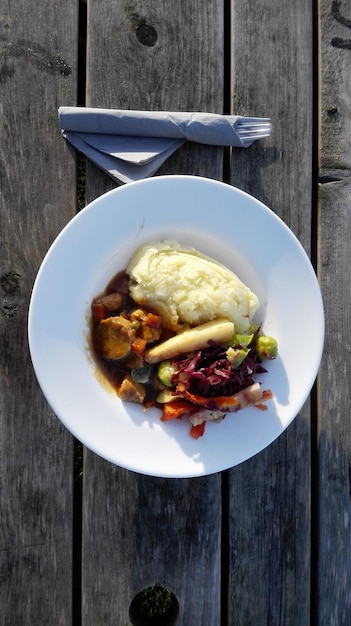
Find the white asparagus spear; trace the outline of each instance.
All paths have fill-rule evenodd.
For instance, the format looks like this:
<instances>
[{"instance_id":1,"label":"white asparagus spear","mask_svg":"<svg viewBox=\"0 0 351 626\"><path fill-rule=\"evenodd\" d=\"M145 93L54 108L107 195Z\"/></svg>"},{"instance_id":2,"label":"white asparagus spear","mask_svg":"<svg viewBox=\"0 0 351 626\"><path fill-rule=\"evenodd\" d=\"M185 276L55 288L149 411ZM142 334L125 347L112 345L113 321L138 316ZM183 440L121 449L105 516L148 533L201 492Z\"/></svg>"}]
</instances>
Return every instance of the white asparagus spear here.
<instances>
[{"instance_id":1,"label":"white asparagus spear","mask_svg":"<svg viewBox=\"0 0 351 626\"><path fill-rule=\"evenodd\" d=\"M187 353L202 349L208 346L208 342L211 340L221 344L225 344L233 338L234 332L234 324L230 321L226 319L219 319L208 322L196 327L188 329L149 349L145 353L145 361L152 364L168 359L178 354Z\"/></svg>"}]
</instances>

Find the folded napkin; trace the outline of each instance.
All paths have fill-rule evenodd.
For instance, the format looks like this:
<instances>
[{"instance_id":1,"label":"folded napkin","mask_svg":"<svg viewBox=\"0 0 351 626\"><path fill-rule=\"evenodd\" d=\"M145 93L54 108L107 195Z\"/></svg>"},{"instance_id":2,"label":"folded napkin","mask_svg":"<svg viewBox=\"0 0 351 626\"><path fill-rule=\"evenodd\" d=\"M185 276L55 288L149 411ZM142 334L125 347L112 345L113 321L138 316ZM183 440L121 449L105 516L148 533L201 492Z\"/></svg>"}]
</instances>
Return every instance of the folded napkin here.
<instances>
[{"instance_id":1,"label":"folded napkin","mask_svg":"<svg viewBox=\"0 0 351 626\"><path fill-rule=\"evenodd\" d=\"M256 140L269 135L271 131L271 124L269 119L196 112L135 111L77 107L59 107L59 121L63 136L74 146L120 183L127 183L151 176L155 173L170 155L174 152L186 141L219 146L248 147Z\"/></svg>"}]
</instances>

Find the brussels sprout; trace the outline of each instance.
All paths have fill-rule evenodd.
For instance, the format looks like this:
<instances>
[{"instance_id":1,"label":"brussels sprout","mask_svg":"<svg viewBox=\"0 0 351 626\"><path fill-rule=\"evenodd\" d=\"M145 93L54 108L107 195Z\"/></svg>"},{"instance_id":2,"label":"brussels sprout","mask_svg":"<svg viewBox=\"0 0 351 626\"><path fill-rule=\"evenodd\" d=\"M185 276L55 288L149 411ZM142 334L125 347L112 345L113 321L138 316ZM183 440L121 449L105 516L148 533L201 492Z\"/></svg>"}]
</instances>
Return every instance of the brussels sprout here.
<instances>
[{"instance_id":1,"label":"brussels sprout","mask_svg":"<svg viewBox=\"0 0 351 626\"><path fill-rule=\"evenodd\" d=\"M177 371L175 367L172 364L170 360L166 360L159 363L157 370L157 376L161 383L167 387L172 387L172 378L173 374Z\"/></svg>"},{"instance_id":2,"label":"brussels sprout","mask_svg":"<svg viewBox=\"0 0 351 626\"><path fill-rule=\"evenodd\" d=\"M267 359L275 359L278 353L278 345L276 339L270 336L260 335L256 341L256 352L260 359L264 360Z\"/></svg>"},{"instance_id":3,"label":"brussels sprout","mask_svg":"<svg viewBox=\"0 0 351 626\"><path fill-rule=\"evenodd\" d=\"M232 341L231 342L231 346L236 347L236 346L240 346L241 348L245 348L250 345L254 335L252 334L235 334Z\"/></svg>"},{"instance_id":4,"label":"brussels sprout","mask_svg":"<svg viewBox=\"0 0 351 626\"><path fill-rule=\"evenodd\" d=\"M230 346L226 352L226 356L227 358L230 362L233 369L239 366L244 360L250 351L249 349L236 349Z\"/></svg>"},{"instance_id":5,"label":"brussels sprout","mask_svg":"<svg viewBox=\"0 0 351 626\"><path fill-rule=\"evenodd\" d=\"M156 401L161 404L167 404L167 403L175 401L181 397L174 394L174 391L169 388L167 389L162 389L158 394L156 397Z\"/></svg>"}]
</instances>

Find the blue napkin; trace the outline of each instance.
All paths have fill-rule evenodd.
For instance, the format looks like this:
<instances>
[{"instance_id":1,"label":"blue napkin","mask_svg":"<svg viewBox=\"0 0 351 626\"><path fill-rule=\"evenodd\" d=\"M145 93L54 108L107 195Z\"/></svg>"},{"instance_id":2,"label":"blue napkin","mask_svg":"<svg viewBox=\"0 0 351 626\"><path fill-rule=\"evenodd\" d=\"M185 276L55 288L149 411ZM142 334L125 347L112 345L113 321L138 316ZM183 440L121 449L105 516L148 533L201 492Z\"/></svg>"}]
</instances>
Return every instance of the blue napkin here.
<instances>
[{"instance_id":1,"label":"blue napkin","mask_svg":"<svg viewBox=\"0 0 351 626\"><path fill-rule=\"evenodd\" d=\"M77 149L84 154L120 183L127 183L151 176L155 173L170 155L174 152L186 141L212 145L246 148L258 139L268 136L271 132L271 121L266 118L254 118L198 112L137 111L76 107L59 107L59 121L63 136Z\"/></svg>"}]
</instances>

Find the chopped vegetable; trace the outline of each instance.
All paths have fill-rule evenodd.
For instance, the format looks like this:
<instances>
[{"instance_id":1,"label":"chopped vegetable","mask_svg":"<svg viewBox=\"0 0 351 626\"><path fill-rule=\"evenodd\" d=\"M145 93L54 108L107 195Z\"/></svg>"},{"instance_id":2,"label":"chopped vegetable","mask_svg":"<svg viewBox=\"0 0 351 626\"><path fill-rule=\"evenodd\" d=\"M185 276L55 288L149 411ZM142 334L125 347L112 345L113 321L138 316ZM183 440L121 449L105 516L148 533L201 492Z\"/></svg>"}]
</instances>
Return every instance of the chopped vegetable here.
<instances>
[{"instance_id":1,"label":"chopped vegetable","mask_svg":"<svg viewBox=\"0 0 351 626\"><path fill-rule=\"evenodd\" d=\"M131 344L131 348L134 353L140 355L141 353L142 355L145 350L147 343L147 342L144 338L140 337L136 337L132 342Z\"/></svg>"},{"instance_id":2,"label":"chopped vegetable","mask_svg":"<svg viewBox=\"0 0 351 626\"><path fill-rule=\"evenodd\" d=\"M157 371L157 375L161 383L167 387L173 387L172 378L173 374L175 374L177 370L175 366L174 367L169 359L158 364Z\"/></svg>"},{"instance_id":3,"label":"chopped vegetable","mask_svg":"<svg viewBox=\"0 0 351 626\"><path fill-rule=\"evenodd\" d=\"M162 327L162 316L158 315L148 312L146 316L146 319L145 324L153 328L157 328L158 329Z\"/></svg>"},{"instance_id":4,"label":"chopped vegetable","mask_svg":"<svg viewBox=\"0 0 351 626\"><path fill-rule=\"evenodd\" d=\"M260 359L276 359L278 352L278 345L276 340L272 337L267 336L263 335L257 336L256 345L256 351Z\"/></svg>"},{"instance_id":5,"label":"chopped vegetable","mask_svg":"<svg viewBox=\"0 0 351 626\"><path fill-rule=\"evenodd\" d=\"M197 426L203 424L208 421L220 422L225 417L226 413L222 411L217 410L201 409L189 416L189 420L193 426Z\"/></svg>"},{"instance_id":6,"label":"chopped vegetable","mask_svg":"<svg viewBox=\"0 0 351 626\"><path fill-rule=\"evenodd\" d=\"M177 418L185 414L190 414L196 410L197 410L192 403L186 400L182 399L177 399L173 401L165 404L164 404L162 413L161 420L164 421Z\"/></svg>"},{"instance_id":7,"label":"chopped vegetable","mask_svg":"<svg viewBox=\"0 0 351 626\"><path fill-rule=\"evenodd\" d=\"M191 393L185 389L182 390L179 384L176 389L177 393L182 396L193 404L202 406L210 410L220 410L228 412L236 411L250 405L255 404L263 399L263 393L259 383L255 383L248 387L231 396L217 396L208 398ZM267 395L265 399L268 399Z\"/></svg>"},{"instance_id":8,"label":"chopped vegetable","mask_svg":"<svg viewBox=\"0 0 351 626\"><path fill-rule=\"evenodd\" d=\"M248 347L252 341L254 337L254 333L253 333L245 335L241 334L235 334L232 341L231 345L243 349Z\"/></svg>"},{"instance_id":9,"label":"chopped vegetable","mask_svg":"<svg viewBox=\"0 0 351 626\"><path fill-rule=\"evenodd\" d=\"M178 354L186 354L203 348L208 345L211 340L223 344L230 342L234 333L234 324L227 319L222 319L206 323L196 327L184 331L170 338L164 342L153 347L146 351L145 356L145 360L150 363L156 363L173 357Z\"/></svg>"},{"instance_id":10,"label":"chopped vegetable","mask_svg":"<svg viewBox=\"0 0 351 626\"><path fill-rule=\"evenodd\" d=\"M203 408L189 415L189 420L193 427L205 426L207 421L220 422L225 417L227 412L237 411L246 407L252 405L261 410L266 410L267 406L261 401L271 399L273 396L270 390L262 391L259 383L256 383L231 397L219 397L211 399L212 408L206 408L209 404L204 398ZM196 397L197 403L200 404L199 397ZM204 433L204 427L202 433ZM199 437L198 431L196 431Z\"/></svg>"},{"instance_id":11,"label":"chopped vegetable","mask_svg":"<svg viewBox=\"0 0 351 626\"><path fill-rule=\"evenodd\" d=\"M170 388L166 388L168 389L163 389L157 394L156 399L156 403L159 404L165 404L165 403L174 401L181 396L177 396L175 392Z\"/></svg>"},{"instance_id":12,"label":"chopped vegetable","mask_svg":"<svg viewBox=\"0 0 351 626\"><path fill-rule=\"evenodd\" d=\"M199 437L203 436L205 429L205 422L195 426L192 425L190 430L190 434L194 439L198 439Z\"/></svg>"},{"instance_id":13,"label":"chopped vegetable","mask_svg":"<svg viewBox=\"0 0 351 626\"><path fill-rule=\"evenodd\" d=\"M226 352L226 356L230 363L232 368L238 367L245 359L249 353L250 349L236 349L232 347L229 347Z\"/></svg>"}]
</instances>

